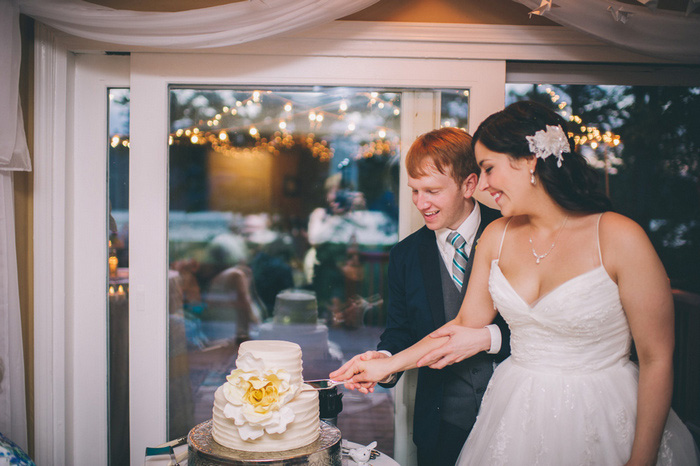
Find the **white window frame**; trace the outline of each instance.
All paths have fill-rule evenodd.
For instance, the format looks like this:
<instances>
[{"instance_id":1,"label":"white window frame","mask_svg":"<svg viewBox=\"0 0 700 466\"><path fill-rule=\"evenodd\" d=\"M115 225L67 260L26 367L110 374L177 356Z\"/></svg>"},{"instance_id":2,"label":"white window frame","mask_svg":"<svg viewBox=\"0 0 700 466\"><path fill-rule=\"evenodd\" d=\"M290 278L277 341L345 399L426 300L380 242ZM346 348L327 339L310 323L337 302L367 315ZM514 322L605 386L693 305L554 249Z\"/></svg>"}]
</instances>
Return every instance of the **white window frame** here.
<instances>
[{"instance_id":1,"label":"white window frame","mask_svg":"<svg viewBox=\"0 0 700 466\"><path fill-rule=\"evenodd\" d=\"M470 131L487 115L503 107L507 60L645 61L651 60L621 51L558 27L338 22L308 32L202 53L156 53L145 49L116 47L113 50L131 50L131 57L107 57L90 78L81 62L91 60L75 59L74 53L105 51L105 45L64 36L37 24L35 42L35 191L34 190L35 458L38 464L107 464L106 365L106 249L99 238L106 238L106 185L104 179L86 182L86 174L102 171L106 162L105 148L92 145L75 124L89 81L93 89L130 85L132 95L132 116L130 171L130 336L136 346L130 352L132 463L141 464L145 446L165 441L167 372L165 316L167 307L167 84L210 84L263 85L297 84L372 86L372 87L470 88ZM439 125L439 113L430 92L403 102L402 134L414 136ZM423 223L413 210L405 189L399 194L401 238ZM106 141L106 109L91 123L95 140ZM159 349L146 361L141 344ZM412 408L410 401L397 406L397 418ZM105 161L82 157L90 151L105 155ZM135 422L135 416L145 412L151 413L145 422ZM114 65L112 81L100 73ZM401 186L407 185L404 171L401 175ZM410 432L402 436L410 446ZM408 421L396 422L406 428Z\"/></svg>"}]
</instances>

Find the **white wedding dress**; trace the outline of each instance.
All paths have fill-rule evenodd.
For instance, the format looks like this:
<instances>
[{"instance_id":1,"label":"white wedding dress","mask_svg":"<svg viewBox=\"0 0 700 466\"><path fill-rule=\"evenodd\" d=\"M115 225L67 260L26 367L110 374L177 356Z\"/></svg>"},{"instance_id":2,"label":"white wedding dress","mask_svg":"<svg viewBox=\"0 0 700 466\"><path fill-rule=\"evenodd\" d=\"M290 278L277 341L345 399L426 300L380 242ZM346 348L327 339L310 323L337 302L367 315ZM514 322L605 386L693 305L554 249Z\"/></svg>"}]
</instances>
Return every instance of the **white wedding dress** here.
<instances>
[{"instance_id":1,"label":"white wedding dress","mask_svg":"<svg viewBox=\"0 0 700 466\"><path fill-rule=\"evenodd\" d=\"M497 367L487 389L475 424L458 460L459 465L481 466L492 465L553 465L624 465L630 455L635 429L638 377L638 366L630 361L631 334L620 300L618 289L602 265L564 283L532 304L527 303L514 291L495 259L491 265L489 288L494 304L511 329L511 356ZM691 434L673 411L669 415L658 456L659 465L697 465L696 449Z\"/></svg>"}]
</instances>

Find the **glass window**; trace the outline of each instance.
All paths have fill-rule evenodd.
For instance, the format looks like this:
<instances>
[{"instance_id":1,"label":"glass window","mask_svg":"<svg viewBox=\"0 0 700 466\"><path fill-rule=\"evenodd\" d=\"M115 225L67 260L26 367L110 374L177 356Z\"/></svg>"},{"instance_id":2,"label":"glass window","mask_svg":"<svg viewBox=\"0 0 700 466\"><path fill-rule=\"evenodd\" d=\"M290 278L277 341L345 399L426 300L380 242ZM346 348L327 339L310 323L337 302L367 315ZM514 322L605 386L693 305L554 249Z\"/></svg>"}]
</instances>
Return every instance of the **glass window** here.
<instances>
[{"instance_id":1,"label":"glass window","mask_svg":"<svg viewBox=\"0 0 700 466\"><path fill-rule=\"evenodd\" d=\"M441 112L440 127L455 127L463 129L465 131L469 131L469 90L463 90L445 89L440 91Z\"/></svg>"},{"instance_id":2,"label":"glass window","mask_svg":"<svg viewBox=\"0 0 700 466\"><path fill-rule=\"evenodd\" d=\"M109 136L108 155L108 246L109 250L108 259L109 275L108 292L108 332L109 366L108 398L109 412L109 465L129 464L129 405L128 326L129 318L128 295L129 286L128 273L129 156L129 114L130 90L113 88L109 91L108 116Z\"/></svg>"},{"instance_id":3,"label":"glass window","mask_svg":"<svg viewBox=\"0 0 700 466\"><path fill-rule=\"evenodd\" d=\"M214 393L234 366L239 344L248 339L277 339L294 341L302 347L305 379L325 378L347 358L375 347L385 324L388 252L398 239L398 198L401 92L387 90L351 88L295 88L243 89L171 88L170 93L169 176L169 358L169 438L185 435L194 424L210 419ZM379 449L389 454L393 453L393 401L389 391L379 388L370 396L343 390L343 412L337 421L345 436L359 443L377 440Z\"/></svg>"}]
</instances>

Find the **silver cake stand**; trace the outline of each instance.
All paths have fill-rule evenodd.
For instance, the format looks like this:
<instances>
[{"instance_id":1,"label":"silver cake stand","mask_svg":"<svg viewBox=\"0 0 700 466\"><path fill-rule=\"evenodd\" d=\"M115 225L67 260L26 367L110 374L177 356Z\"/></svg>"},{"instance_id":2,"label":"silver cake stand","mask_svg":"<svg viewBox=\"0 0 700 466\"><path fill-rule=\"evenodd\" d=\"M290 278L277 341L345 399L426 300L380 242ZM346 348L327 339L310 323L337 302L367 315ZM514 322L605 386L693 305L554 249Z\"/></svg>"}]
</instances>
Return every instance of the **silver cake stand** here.
<instances>
[{"instance_id":1,"label":"silver cake stand","mask_svg":"<svg viewBox=\"0 0 700 466\"><path fill-rule=\"evenodd\" d=\"M299 465L324 466L342 466L341 439L340 429L320 420L320 435L318 439L309 445L297 449L275 452L251 452L229 449L218 444L213 438L211 432L212 420L208 420L194 427L188 434L188 466L257 465L274 466Z\"/></svg>"}]
</instances>

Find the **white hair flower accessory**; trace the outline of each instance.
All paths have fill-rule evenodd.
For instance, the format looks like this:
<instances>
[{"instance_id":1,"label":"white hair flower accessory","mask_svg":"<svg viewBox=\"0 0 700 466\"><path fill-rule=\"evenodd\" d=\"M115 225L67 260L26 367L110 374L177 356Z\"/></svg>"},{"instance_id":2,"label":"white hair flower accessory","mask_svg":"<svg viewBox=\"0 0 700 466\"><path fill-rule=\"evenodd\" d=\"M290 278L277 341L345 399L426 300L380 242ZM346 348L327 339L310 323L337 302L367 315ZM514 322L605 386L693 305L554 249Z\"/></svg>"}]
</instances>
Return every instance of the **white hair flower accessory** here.
<instances>
[{"instance_id":1,"label":"white hair flower accessory","mask_svg":"<svg viewBox=\"0 0 700 466\"><path fill-rule=\"evenodd\" d=\"M540 130L536 132L534 136L526 136L529 146L530 152L534 154L535 156L544 160L552 154L557 158L557 166L561 167L563 159L562 154L571 152L570 146L567 137L565 133L560 125L554 126L547 125L545 130Z\"/></svg>"}]
</instances>

